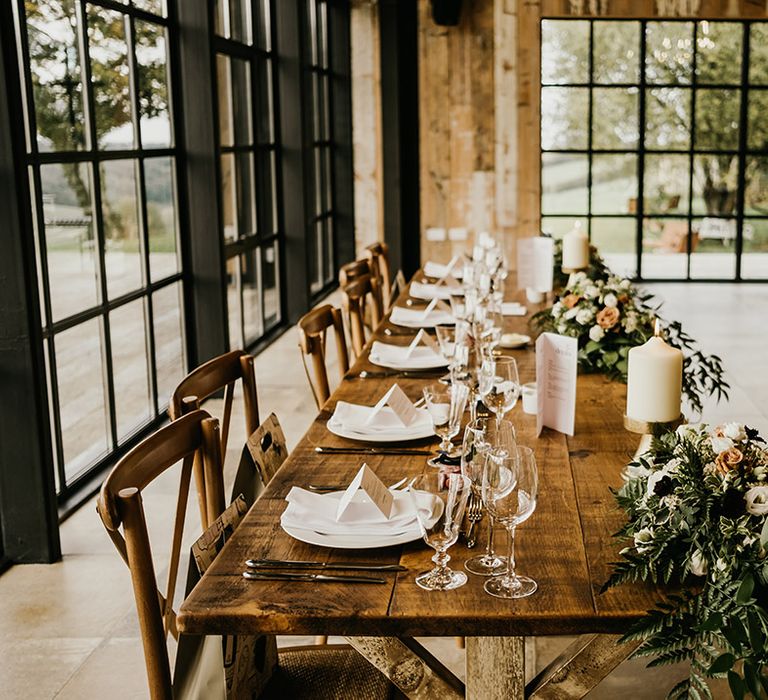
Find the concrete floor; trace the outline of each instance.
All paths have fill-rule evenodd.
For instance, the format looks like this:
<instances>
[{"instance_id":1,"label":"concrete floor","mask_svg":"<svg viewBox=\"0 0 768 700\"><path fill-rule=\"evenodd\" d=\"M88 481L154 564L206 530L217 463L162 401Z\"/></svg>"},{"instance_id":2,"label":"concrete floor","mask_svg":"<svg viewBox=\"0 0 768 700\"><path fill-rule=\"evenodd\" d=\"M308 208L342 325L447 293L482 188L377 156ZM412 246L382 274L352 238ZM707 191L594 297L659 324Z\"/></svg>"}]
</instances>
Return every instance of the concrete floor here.
<instances>
[{"instance_id":1,"label":"concrete floor","mask_svg":"<svg viewBox=\"0 0 768 700\"><path fill-rule=\"evenodd\" d=\"M61 526L63 561L51 566L15 566L0 577L0 699L9 698L143 698L147 696L145 673L128 572L106 535L91 501ZM704 417L712 423L727 419L745 421L768 434L768 364L763 353L767 337L764 325L768 319L768 285L704 285L666 284L653 288L665 301L665 316L680 319L705 351L722 355L733 387L728 405L707 406ZM291 329L256 359L261 415L274 411L281 420L290 447L298 441L316 412L296 347L296 332ZM677 668L645 670L641 661L626 662L588 697L597 698L660 699L685 670ZM164 574L177 476L161 479L144 493L158 574ZM531 671L543 665L570 641L567 637L529 639L528 664ZM430 649L459 673L463 675L463 653L450 638L429 640ZM243 444L242 416L236 412L229 445ZM227 471L233 471L240 453L234 447L228 452ZM195 538L196 514L190 510L187 544ZM307 641L299 638L282 638L284 644ZM218 407L213 402L206 407L214 413Z\"/></svg>"}]
</instances>

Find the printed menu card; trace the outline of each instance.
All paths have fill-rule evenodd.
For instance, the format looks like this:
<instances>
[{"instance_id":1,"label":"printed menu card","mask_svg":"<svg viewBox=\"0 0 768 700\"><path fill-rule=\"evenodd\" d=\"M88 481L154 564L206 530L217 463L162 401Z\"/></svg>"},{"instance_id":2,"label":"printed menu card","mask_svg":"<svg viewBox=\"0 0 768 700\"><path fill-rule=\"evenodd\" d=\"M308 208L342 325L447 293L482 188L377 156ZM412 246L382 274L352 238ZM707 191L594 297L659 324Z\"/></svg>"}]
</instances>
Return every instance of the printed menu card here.
<instances>
[{"instance_id":1,"label":"printed menu card","mask_svg":"<svg viewBox=\"0 0 768 700\"><path fill-rule=\"evenodd\" d=\"M517 271L518 287L530 289L543 293L553 290L553 272L554 240L548 237L539 236L521 239L517 243Z\"/></svg>"},{"instance_id":2,"label":"printed menu card","mask_svg":"<svg viewBox=\"0 0 768 700\"><path fill-rule=\"evenodd\" d=\"M574 435L576 392L578 343L576 338L549 333L542 333L536 341L537 427L537 436L545 426L569 435Z\"/></svg>"}]
</instances>

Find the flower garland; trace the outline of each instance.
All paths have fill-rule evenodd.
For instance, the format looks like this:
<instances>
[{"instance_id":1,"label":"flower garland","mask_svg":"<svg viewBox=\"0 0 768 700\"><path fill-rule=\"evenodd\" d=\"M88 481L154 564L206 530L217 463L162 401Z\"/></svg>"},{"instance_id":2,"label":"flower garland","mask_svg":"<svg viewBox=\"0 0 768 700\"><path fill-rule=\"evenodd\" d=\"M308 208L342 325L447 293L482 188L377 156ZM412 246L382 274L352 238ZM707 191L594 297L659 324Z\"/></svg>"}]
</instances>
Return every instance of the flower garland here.
<instances>
[{"instance_id":1,"label":"flower garland","mask_svg":"<svg viewBox=\"0 0 768 700\"><path fill-rule=\"evenodd\" d=\"M616 536L630 539L603 590L622 583L642 581L686 584L682 593L669 596L624 635L623 641L642 640L634 656L655 656L648 666L690 661L690 676L669 690L668 699L712 697L706 677L727 677L735 699L750 693L757 699L768 696L768 487L768 447L758 431L734 422L710 430L707 426L684 426L655 438L649 451L625 468L625 483L614 496L629 520Z\"/></svg>"}]
</instances>

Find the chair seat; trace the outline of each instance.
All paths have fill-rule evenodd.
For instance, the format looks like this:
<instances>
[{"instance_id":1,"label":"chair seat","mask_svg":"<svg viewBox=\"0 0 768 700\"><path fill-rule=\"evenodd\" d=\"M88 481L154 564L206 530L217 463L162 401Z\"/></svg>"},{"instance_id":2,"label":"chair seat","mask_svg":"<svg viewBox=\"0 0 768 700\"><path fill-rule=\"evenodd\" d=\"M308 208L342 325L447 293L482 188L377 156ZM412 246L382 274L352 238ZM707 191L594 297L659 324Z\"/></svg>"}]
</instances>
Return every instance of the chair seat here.
<instances>
[{"instance_id":1,"label":"chair seat","mask_svg":"<svg viewBox=\"0 0 768 700\"><path fill-rule=\"evenodd\" d=\"M278 657L278 666L271 680L260 697L268 700L305 699L342 700L379 700L392 698L395 691L394 687L385 676L348 645L326 645L280 649Z\"/></svg>"}]
</instances>

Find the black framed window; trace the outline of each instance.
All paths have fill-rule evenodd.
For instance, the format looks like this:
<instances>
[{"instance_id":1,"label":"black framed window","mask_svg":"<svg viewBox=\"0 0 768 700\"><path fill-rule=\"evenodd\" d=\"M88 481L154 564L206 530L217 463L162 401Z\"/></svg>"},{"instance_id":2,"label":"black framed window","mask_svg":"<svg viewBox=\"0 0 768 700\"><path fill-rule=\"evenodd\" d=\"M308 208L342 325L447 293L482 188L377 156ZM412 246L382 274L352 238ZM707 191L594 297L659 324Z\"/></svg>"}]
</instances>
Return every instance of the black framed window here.
<instances>
[{"instance_id":1,"label":"black framed window","mask_svg":"<svg viewBox=\"0 0 768 700\"><path fill-rule=\"evenodd\" d=\"M559 236L572 227L575 219L581 222L614 269L641 279L768 279L768 127L761 115L768 103L768 23L747 21L631 20L544 20L541 25L541 230Z\"/></svg>"},{"instance_id":2,"label":"black framed window","mask_svg":"<svg viewBox=\"0 0 768 700\"><path fill-rule=\"evenodd\" d=\"M307 248L309 268L310 294L317 297L334 282L336 275L336 222L334 180L335 142L333 128L334 120L332 82L334 78L330 58L330 50L333 40L329 18L330 9L327 0L303 0L303 59L304 68L303 97L305 121L305 173L307 220Z\"/></svg>"},{"instance_id":3,"label":"black framed window","mask_svg":"<svg viewBox=\"0 0 768 700\"><path fill-rule=\"evenodd\" d=\"M275 87L275 34L273 0L218 0L215 5L215 32L214 43L218 113L217 144L221 206L221 232L225 249L230 347L237 348L252 346L283 320L281 265L284 238L279 201L279 126L278 99Z\"/></svg>"},{"instance_id":4,"label":"black framed window","mask_svg":"<svg viewBox=\"0 0 768 700\"><path fill-rule=\"evenodd\" d=\"M169 44L172 24L163 0L133 0L133 4L77 0L28 0L15 4L16 28L25 96L27 165L32 203L50 414L53 435L57 495L63 501L115 454L161 418L173 387L184 374L186 362L177 186L177 168Z\"/></svg>"}]
</instances>

